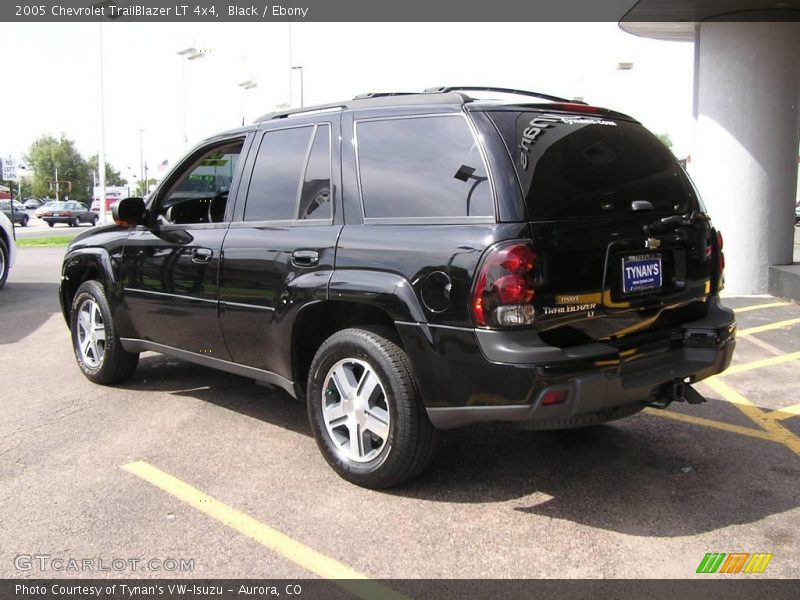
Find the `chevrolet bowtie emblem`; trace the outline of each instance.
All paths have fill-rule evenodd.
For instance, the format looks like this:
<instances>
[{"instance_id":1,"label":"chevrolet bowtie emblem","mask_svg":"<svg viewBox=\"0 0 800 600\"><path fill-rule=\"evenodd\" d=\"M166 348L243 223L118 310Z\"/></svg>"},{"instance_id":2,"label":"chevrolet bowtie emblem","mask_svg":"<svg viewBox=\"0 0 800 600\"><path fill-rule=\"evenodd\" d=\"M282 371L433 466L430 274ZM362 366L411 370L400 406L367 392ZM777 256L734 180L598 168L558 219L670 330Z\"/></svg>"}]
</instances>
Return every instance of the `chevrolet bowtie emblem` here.
<instances>
[{"instance_id":1,"label":"chevrolet bowtie emblem","mask_svg":"<svg viewBox=\"0 0 800 600\"><path fill-rule=\"evenodd\" d=\"M645 243L645 248L653 250L653 249L657 249L660 248L661 244L661 240L654 238L648 238Z\"/></svg>"}]
</instances>

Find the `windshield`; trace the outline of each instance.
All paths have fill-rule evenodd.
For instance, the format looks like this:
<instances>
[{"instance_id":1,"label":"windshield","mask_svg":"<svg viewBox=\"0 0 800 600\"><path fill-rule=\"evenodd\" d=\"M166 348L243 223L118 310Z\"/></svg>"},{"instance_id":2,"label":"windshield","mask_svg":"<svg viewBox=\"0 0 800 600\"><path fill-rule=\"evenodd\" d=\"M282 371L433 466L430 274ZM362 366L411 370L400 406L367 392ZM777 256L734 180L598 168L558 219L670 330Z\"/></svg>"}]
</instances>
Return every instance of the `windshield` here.
<instances>
[{"instance_id":1,"label":"windshield","mask_svg":"<svg viewBox=\"0 0 800 600\"><path fill-rule=\"evenodd\" d=\"M646 201L653 205L653 214L681 214L699 208L697 194L676 158L662 142L638 123L613 119L600 115L576 115L550 114L526 111L497 111L490 114L505 142L514 163L525 198L529 218L537 220L612 216L630 214L633 201Z\"/></svg>"}]
</instances>

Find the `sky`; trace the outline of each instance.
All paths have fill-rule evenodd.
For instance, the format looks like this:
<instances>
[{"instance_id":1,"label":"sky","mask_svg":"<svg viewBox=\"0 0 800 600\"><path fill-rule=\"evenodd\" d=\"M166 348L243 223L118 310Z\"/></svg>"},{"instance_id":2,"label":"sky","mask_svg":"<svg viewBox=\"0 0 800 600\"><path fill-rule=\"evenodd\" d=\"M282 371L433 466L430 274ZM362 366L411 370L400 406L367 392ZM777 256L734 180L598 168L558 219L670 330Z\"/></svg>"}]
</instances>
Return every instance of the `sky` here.
<instances>
[{"instance_id":1,"label":"sky","mask_svg":"<svg viewBox=\"0 0 800 600\"><path fill-rule=\"evenodd\" d=\"M98 151L101 131L100 54L101 26L103 47L105 148L106 159L130 181L140 173L140 148L153 176L166 173L157 167L166 159L171 165L192 146L211 134L248 122L282 104L300 105L300 72L289 70L292 65L302 65L305 105L333 102L371 91L412 91L440 85L489 85L533 90L571 98L581 95L587 102L627 112L656 133L669 133L679 158L691 152L694 129L692 110L693 43L646 40L621 31L616 23L292 23L108 23L0 23L0 56L4 57L5 91L0 94L0 155L22 159L33 141L43 134L66 135L86 157ZM187 62L176 53L191 46L204 52L202 59ZM254 80L258 87L243 92L238 83ZM632 70L617 70L619 62L633 62ZM184 105L188 143L184 144Z\"/></svg>"}]
</instances>

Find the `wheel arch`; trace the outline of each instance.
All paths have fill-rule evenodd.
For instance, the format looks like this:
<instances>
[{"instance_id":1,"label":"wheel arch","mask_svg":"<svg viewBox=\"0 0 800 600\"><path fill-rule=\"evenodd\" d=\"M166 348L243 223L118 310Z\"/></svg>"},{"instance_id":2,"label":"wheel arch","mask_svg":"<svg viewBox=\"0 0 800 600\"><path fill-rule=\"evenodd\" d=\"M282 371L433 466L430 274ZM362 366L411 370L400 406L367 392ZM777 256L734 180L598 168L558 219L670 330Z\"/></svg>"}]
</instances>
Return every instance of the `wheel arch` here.
<instances>
[{"instance_id":1,"label":"wheel arch","mask_svg":"<svg viewBox=\"0 0 800 600\"><path fill-rule=\"evenodd\" d=\"M426 323L426 318L410 282L399 274L358 269L341 269L333 272L329 282L327 300L308 304L299 311L292 330L291 343L292 376L299 398L305 397L305 386L311 361L322 342L335 332L350 327L380 326L390 331L394 341L402 346L402 340L395 323L400 322Z\"/></svg>"},{"instance_id":2,"label":"wheel arch","mask_svg":"<svg viewBox=\"0 0 800 600\"><path fill-rule=\"evenodd\" d=\"M349 300L328 300L308 304L299 312L292 329L291 346L292 378L294 382L296 396L301 399L305 397L305 388L311 363L318 349L326 339L338 331L353 327L379 327L387 330L394 341L401 345L401 340L393 319L384 309L367 303Z\"/></svg>"},{"instance_id":3,"label":"wheel arch","mask_svg":"<svg viewBox=\"0 0 800 600\"><path fill-rule=\"evenodd\" d=\"M69 315L71 303L80 285L86 281L94 279L100 281L108 295L113 291L115 279L108 252L103 248L92 247L94 248L82 248L67 252L63 262L61 284L59 292L62 311L65 320L69 325Z\"/></svg>"}]
</instances>

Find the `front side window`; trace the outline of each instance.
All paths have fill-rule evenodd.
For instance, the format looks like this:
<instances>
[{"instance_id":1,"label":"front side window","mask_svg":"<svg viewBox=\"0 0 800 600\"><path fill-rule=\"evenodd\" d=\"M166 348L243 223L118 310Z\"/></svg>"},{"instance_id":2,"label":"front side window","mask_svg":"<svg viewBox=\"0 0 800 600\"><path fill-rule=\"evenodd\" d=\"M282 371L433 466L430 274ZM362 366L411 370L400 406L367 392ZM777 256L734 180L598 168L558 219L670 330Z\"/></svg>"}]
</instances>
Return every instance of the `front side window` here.
<instances>
[{"instance_id":1,"label":"front side window","mask_svg":"<svg viewBox=\"0 0 800 600\"><path fill-rule=\"evenodd\" d=\"M365 218L463 217L484 217L494 215L493 199L487 171L476 140L462 114L441 116L362 121L357 123L357 143L359 171Z\"/></svg>"},{"instance_id":2,"label":"front side window","mask_svg":"<svg viewBox=\"0 0 800 600\"><path fill-rule=\"evenodd\" d=\"M224 218L230 189L242 149L243 141L238 140L208 150L196 160L181 174L162 197L156 210L156 218L164 224L188 224L221 222Z\"/></svg>"}]
</instances>

